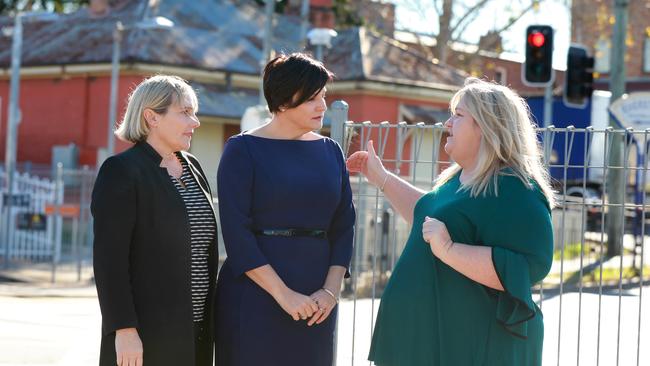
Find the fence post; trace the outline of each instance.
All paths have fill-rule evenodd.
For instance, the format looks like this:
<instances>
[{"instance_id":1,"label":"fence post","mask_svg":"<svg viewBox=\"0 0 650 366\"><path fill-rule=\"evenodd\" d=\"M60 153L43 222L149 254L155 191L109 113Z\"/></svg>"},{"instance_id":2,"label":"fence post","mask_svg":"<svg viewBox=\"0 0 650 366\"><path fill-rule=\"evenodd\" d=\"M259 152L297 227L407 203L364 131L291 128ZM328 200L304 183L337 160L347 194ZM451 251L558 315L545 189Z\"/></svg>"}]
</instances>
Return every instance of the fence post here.
<instances>
[{"instance_id":1,"label":"fence post","mask_svg":"<svg viewBox=\"0 0 650 366\"><path fill-rule=\"evenodd\" d=\"M344 126L348 119L348 114L349 106L344 100L336 100L331 105L331 124L330 137L340 145L343 150L345 146L343 140L344 136ZM338 331L338 320L335 329L334 337L333 358L333 365L336 365L337 353Z\"/></svg>"},{"instance_id":2,"label":"fence post","mask_svg":"<svg viewBox=\"0 0 650 366\"><path fill-rule=\"evenodd\" d=\"M336 100L331 105L331 128L330 137L337 142L342 148L344 146L343 139L344 125L348 119L348 114L349 106L346 102L341 100Z\"/></svg>"},{"instance_id":3,"label":"fence post","mask_svg":"<svg viewBox=\"0 0 650 366\"><path fill-rule=\"evenodd\" d=\"M2 234L2 238L4 242L4 268L5 270L9 269L10 265L9 259L10 257L10 243L11 237L9 231L10 225L11 207L10 203L11 199L9 196L10 189L8 187L8 182L13 181L7 177L9 173L5 170L5 189L1 192L3 193L2 202ZM5 197L7 198L5 201Z\"/></svg>"},{"instance_id":4,"label":"fence post","mask_svg":"<svg viewBox=\"0 0 650 366\"><path fill-rule=\"evenodd\" d=\"M72 220L72 233L71 238L73 251L75 255L77 263L77 282L81 282L81 252L79 246L78 234L79 224L79 218L75 216Z\"/></svg>"},{"instance_id":5,"label":"fence post","mask_svg":"<svg viewBox=\"0 0 650 366\"><path fill-rule=\"evenodd\" d=\"M57 171L55 183L55 212L53 216L54 220L54 245L52 255L52 269L51 280L54 284L56 280L56 275L57 265L60 258L62 234L62 218L60 214L60 207L63 202L63 164L59 162L57 165Z\"/></svg>"},{"instance_id":6,"label":"fence post","mask_svg":"<svg viewBox=\"0 0 650 366\"><path fill-rule=\"evenodd\" d=\"M79 220L79 236L78 238L79 242L78 270L78 281L81 281L82 263L82 256L86 253L87 247L88 230L91 230L92 228L89 229L89 219L87 219L86 210L89 205L87 198L88 192L88 182L90 181L89 176L91 172L87 164L82 167L81 186Z\"/></svg>"}]
</instances>

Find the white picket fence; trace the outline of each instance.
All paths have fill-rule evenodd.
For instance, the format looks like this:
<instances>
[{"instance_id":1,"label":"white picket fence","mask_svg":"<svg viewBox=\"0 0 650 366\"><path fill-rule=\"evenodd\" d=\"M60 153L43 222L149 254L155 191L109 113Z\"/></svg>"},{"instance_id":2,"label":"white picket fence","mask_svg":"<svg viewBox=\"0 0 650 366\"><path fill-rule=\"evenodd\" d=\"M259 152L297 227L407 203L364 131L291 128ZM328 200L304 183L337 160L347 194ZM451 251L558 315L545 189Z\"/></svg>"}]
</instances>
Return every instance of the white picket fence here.
<instances>
[{"instance_id":1,"label":"white picket fence","mask_svg":"<svg viewBox=\"0 0 650 366\"><path fill-rule=\"evenodd\" d=\"M37 262L59 260L61 245L60 241L62 228L60 216L45 216L46 205L54 205L63 203L63 185L50 180L31 176L27 173L15 174L13 182L12 199L9 199L6 184L6 173L0 170L0 180L2 184L2 194L0 198L1 215L0 220L0 239L2 243L0 256L6 261L13 262ZM45 218L45 225L36 225L43 220ZM25 221L21 226L18 222L21 218Z\"/></svg>"}]
</instances>

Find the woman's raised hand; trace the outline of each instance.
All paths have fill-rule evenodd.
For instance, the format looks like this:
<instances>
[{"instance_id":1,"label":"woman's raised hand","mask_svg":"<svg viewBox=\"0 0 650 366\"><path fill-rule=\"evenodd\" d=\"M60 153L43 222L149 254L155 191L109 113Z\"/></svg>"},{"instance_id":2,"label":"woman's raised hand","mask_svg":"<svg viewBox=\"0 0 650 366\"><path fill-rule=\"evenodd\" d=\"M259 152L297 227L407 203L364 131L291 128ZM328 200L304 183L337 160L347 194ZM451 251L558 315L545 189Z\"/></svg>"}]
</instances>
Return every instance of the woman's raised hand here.
<instances>
[{"instance_id":1,"label":"woman's raised hand","mask_svg":"<svg viewBox=\"0 0 650 366\"><path fill-rule=\"evenodd\" d=\"M350 172L361 173L366 177L369 182L375 186L381 186L389 173L385 168L375 151L373 141L369 140L367 147L367 151L358 151L354 153L347 159L346 164L347 168Z\"/></svg>"}]
</instances>

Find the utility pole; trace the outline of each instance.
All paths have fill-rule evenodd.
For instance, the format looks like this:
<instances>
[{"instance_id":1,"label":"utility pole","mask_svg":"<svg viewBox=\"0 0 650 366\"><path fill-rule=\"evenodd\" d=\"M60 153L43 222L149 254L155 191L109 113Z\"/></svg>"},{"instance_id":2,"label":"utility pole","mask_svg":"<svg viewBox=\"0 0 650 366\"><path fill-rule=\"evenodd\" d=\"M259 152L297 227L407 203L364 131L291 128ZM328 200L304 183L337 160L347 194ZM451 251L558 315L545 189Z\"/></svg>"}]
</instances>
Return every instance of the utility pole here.
<instances>
[{"instance_id":1,"label":"utility pole","mask_svg":"<svg viewBox=\"0 0 650 366\"><path fill-rule=\"evenodd\" d=\"M307 33L309 25L309 20L310 0L302 0L300 16L301 18L301 45L300 49L304 49L308 46Z\"/></svg>"},{"instance_id":2,"label":"utility pole","mask_svg":"<svg viewBox=\"0 0 650 366\"><path fill-rule=\"evenodd\" d=\"M10 241L11 209L13 202L13 180L16 167L18 128L21 118L21 113L19 107L19 100L20 74L23 30L22 21L22 13L15 14L12 43L10 94L7 127L5 161L6 187L6 201L4 204L4 243L5 247L4 260L4 268L7 269L9 265L9 249Z\"/></svg>"},{"instance_id":3,"label":"utility pole","mask_svg":"<svg viewBox=\"0 0 650 366\"><path fill-rule=\"evenodd\" d=\"M263 85L263 74L266 63L269 61L270 57L271 50L272 32L272 28L274 7L275 3L274 0L266 0L265 5L265 28L263 37L263 52L262 57L260 60L260 73L259 96L259 105L266 105L266 101L264 96Z\"/></svg>"},{"instance_id":4,"label":"utility pole","mask_svg":"<svg viewBox=\"0 0 650 366\"><path fill-rule=\"evenodd\" d=\"M621 253L623 232L624 216L625 189L627 178L623 173L623 151L624 145L623 134L613 134L612 139L612 148L610 154L607 182L607 194L610 204L621 206L609 207L607 221L607 229L608 239L607 256L611 257ZM625 92L626 72L625 61L626 43L626 30L628 22L628 12L629 0L614 0L614 7L615 23L613 27L610 74L610 90L612 94L610 103L619 99ZM621 129L611 117L609 125L616 129Z\"/></svg>"},{"instance_id":5,"label":"utility pole","mask_svg":"<svg viewBox=\"0 0 650 366\"><path fill-rule=\"evenodd\" d=\"M120 58L121 44L124 28L121 22L117 21L115 24L112 35L113 39L111 70L110 97L109 98L109 115L107 135L106 159L114 154L115 146L115 137L114 132L117 121L116 122L117 110L117 100L119 77Z\"/></svg>"},{"instance_id":6,"label":"utility pole","mask_svg":"<svg viewBox=\"0 0 650 366\"><path fill-rule=\"evenodd\" d=\"M543 127L546 128L553 124L553 115L552 117L553 109L553 78L551 82L546 86L544 90L545 91L544 96L544 108Z\"/></svg>"}]
</instances>

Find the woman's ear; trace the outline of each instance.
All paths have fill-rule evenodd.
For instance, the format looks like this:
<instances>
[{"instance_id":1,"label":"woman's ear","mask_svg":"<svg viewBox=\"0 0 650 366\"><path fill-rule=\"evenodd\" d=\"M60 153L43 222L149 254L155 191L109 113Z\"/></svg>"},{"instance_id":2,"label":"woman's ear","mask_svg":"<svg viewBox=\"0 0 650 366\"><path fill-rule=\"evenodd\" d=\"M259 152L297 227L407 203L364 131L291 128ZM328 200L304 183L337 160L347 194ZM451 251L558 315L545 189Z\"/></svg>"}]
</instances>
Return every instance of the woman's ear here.
<instances>
[{"instance_id":1,"label":"woman's ear","mask_svg":"<svg viewBox=\"0 0 650 366\"><path fill-rule=\"evenodd\" d=\"M278 111L280 112L284 112L288 109L286 105L282 105L278 107Z\"/></svg>"},{"instance_id":2,"label":"woman's ear","mask_svg":"<svg viewBox=\"0 0 650 366\"><path fill-rule=\"evenodd\" d=\"M151 109L149 108L145 108L143 114L145 121L149 127L149 128L153 128L157 127L158 123L157 119L158 115Z\"/></svg>"}]
</instances>

